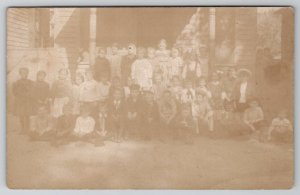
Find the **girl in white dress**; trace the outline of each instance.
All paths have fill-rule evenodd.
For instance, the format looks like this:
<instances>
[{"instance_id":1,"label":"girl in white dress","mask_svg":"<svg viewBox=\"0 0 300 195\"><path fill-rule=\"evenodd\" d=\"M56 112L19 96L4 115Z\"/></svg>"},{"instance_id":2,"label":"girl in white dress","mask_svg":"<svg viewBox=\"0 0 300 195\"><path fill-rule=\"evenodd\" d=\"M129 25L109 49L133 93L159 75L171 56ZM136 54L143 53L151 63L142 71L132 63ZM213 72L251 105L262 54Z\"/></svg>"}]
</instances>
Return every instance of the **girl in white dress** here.
<instances>
[{"instance_id":1,"label":"girl in white dress","mask_svg":"<svg viewBox=\"0 0 300 195\"><path fill-rule=\"evenodd\" d=\"M143 48L138 48L137 53L137 58L133 64L132 65L132 78L136 84L141 85L139 86L143 89L150 89L152 86L152 76L153 72L151 63L145 58L144 57L145 53L145 49Z\"/></svg>"}]
</instances>

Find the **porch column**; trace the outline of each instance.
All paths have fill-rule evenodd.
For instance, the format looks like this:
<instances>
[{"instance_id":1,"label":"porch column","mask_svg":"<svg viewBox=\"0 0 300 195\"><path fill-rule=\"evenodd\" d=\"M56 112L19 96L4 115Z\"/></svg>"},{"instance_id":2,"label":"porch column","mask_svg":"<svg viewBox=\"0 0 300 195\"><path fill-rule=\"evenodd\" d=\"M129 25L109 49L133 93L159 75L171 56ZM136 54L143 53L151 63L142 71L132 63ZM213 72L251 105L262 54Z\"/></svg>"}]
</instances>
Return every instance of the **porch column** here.
<instances>
[{"instance_id":1,"label":"porch column","mask_svg":"<svg viewBox=\"0 0 300 195\"><path fill-rule=\"evenodd\" d=\"M97 14L96 16L97 9L95 8L90 8L90 29L89 42L89 46L90 64L91 66L94 65L96 56L96 26Z\"/></svg>"},{"instance_id":2,"label":"porch column","mask_svg":"<svg viewBox=\"0 0 300 195\"><path fill-rule=\"evenodd\" d=\"M209 8L209 60L210 70L212 69L215 64L215 27L216 23L215 18L216 9L214 8Z\"/></svg>"}]
</instances>

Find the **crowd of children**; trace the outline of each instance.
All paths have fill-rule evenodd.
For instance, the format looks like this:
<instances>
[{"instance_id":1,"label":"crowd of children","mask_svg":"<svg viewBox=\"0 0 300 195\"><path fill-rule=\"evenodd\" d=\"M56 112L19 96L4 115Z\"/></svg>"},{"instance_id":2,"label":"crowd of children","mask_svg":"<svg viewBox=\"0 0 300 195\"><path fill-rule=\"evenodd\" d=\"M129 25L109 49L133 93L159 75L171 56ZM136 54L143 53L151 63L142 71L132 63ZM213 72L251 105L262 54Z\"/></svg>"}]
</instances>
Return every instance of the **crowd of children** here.
<instances>
[{"instance_id":1,"label":"crowd of children","mask_svg":"<svg viewBox=\"0 0 300 195\"><path fill-rule=\"evenodd\" d=\"M177 48L167 49L166 40L161 40L157 48L135 48L135 44L129 44L127 56L118 55L118 44L113 44L112 49L112 54L108 56L104 48L100 48L94 65L83 74L77 73L71 81L69 69L59 69L57 80L50 84L45 81L47 73L43 71L37 72L36 81L28 80L29 69L25 67L19 69L20 79L13 84L14 104L14 110L20 121L22 132L30 135L33 140L39 140L43 139L59 143L70 142L74 140L82 140L102 145L102 140L106 139L116 142L120 142L130 139L141 139L145 140L156 139L164 142L167 139L172 138L181 140L186 143L192 143L195 135L202 135L214 137L246 137L258 133L260 138L264 137L268 140L291 141L292 137L292 125L288 119L285 111L279 111L278 117L274 118L269 125L265 119L263 110L255 94L250 81L251 72L246 69L229 68L227 72L214 71L209 75L202 74L198 55L190 53L183 56Z\"/></svg>"}]
</instances>

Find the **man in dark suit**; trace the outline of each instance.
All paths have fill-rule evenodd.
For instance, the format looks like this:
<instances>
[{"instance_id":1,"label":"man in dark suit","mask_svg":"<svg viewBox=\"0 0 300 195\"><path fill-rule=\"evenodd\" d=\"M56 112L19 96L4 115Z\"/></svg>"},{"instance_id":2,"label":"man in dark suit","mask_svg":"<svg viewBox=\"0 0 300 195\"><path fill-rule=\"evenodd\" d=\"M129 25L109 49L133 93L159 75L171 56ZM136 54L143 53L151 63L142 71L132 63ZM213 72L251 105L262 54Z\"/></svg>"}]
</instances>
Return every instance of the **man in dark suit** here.
<instances>
[{"instance_id":1,"label":"man in dark suit","mask_svg":"<svg viewBox=\"0 0 300 195\"><path fill-rule=\"evenodd\" d=\"M252 74L250 70L246 69L242 69L238 70L239 81L236 85L233 92L234 92L234 97L236 101L237 111L240 112L244 112L244 111L248 106L248 102L253 96L253 86L251 82L250 83L250 78Z\"/></svg>"},{"instance_id":2,"label":"man in dark suit","mask_svg":"<svg viewBox=\"0 0 300 195\"><path fill-rule=\"evenodd\" d=\"M110 131L111 131L112 141L121 142L123 138L124 122L125 111L125 107L123 95L123 92L121 88L118 88L114 90L113 95L111 99L108 104L108 123Z\"/></svg>"}]
</instances>

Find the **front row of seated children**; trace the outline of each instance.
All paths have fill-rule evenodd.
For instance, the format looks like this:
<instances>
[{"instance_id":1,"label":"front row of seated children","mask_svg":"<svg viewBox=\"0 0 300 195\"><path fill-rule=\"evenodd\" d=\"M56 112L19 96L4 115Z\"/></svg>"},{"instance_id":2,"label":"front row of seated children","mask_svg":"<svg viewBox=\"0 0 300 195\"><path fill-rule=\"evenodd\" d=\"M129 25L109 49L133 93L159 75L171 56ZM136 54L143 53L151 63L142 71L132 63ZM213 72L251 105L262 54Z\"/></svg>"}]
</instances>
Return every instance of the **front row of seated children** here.
<instances>
[{"instance_id":1,"label":"front row of seated children","mask_svg":"<svg viewBox=\"0 0 300 195\"><path fill-rule=\"evenodd\" d=\"M257 132L264 134L263 130L266 125L264 123L264 114L256 99L249 101L249 106L245 111L241 117L234 111L234 103L230 105L230 99L224 102L224 109L221 114L221 119L215 120L214 111L211 107L207 97L207 92L201 89L195 89L195 99L193 102L179 103L170 90L163 91L161 99L155 101L155 94L151 91L144 91L141 95L139 85L132 85L130 88L130 96L126 99L124 98L124 90L121 88L116 88L112 93L112 97L107 101L102 101L97 103L98 109L91 107L91 104L81 103L79 116L73 114L73 104L66 104L63 108L63 115L57 118L52 118L48 112L47 106L41 105L37 110L36 116L31 117L30 130L32 139L45 140L51 140L57 143L63 143L78 140L86 141L98 145L102 145L101 138L106 137L115 142L120 142L129 138L150 140L155 137L162 141L169 137L178 138L187 143L192 143L193 134L200 134L210 132L214 134L229 132L230 136L237 135L249 134ZM292 126L290 122L286 117L286 113L282 111L272 122L266 133L268 140L285 141L283 142L291 141L292 135Z\"/></svg>"}]
</instances>

